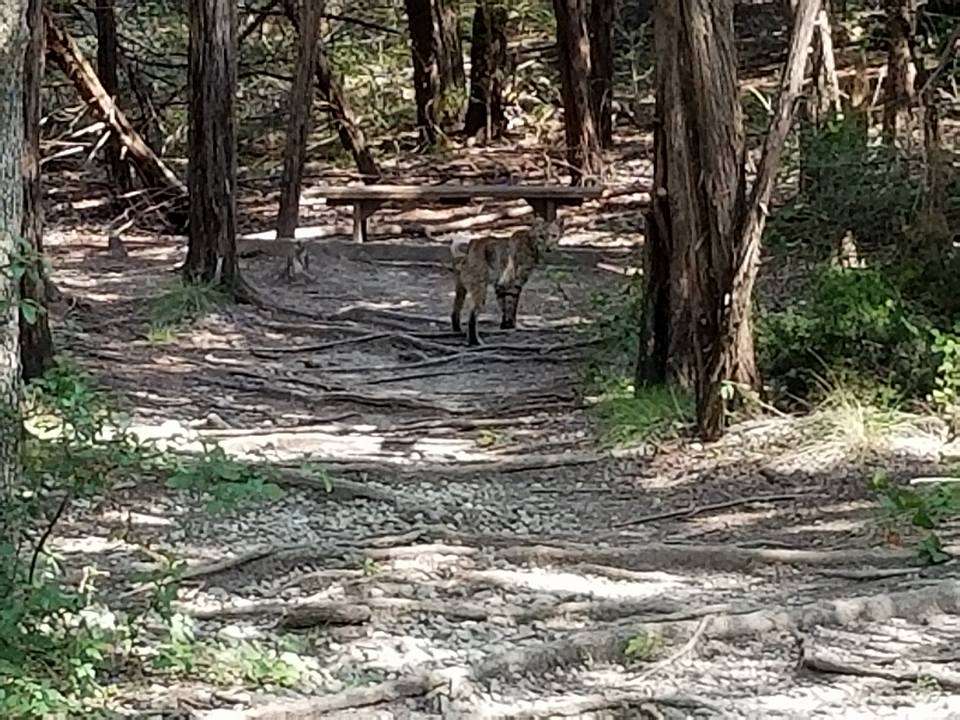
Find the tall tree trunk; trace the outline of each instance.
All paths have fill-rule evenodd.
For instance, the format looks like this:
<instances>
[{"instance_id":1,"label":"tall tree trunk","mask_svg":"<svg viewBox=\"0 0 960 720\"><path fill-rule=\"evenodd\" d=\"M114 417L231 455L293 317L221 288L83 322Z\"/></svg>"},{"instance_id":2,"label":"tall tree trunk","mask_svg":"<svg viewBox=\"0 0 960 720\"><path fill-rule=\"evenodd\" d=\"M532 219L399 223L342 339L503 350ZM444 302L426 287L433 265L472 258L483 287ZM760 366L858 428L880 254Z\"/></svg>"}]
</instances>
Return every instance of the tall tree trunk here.
<instances>
[{"instance_id":1,"label":"tall tree trunk","mask_svg":"<svg viewBox=\"0 0 960 720\"><path fill-rule=\"evenodd\" d=\"M567 158L574 184L594 184L601 180L603 169L602 153L599 132L594 117L590 88L593 75L592 69L590 36L587 26L589 15L589 0L553 0L557 24L557 32L567 154Z\"/></svg>"},{"instance_id":2,"label":"tall tree trunk","mask_svg":"<svg viewBox=\"0 0 960 720\"><path fill-rule=\"evenodd\" d=\"M116 105L119 92L118 67L118 47L115 8L114 0L95 0L94 10L97 27L97 73L104 90ZM104 147L111 178L121 192L129 189L129 177L126 173L126 169L121 159L121 145L119 140L114 134Z\"/></svg>"},{"instance_id":3,"label":"tall tree trunk","mask_svg":"<svg viewBox=\"0 0 960 720\"><path fill-rule=\"evenodd\" d=\"M410 35L418 129L422 142L433 145L436 141L439 133L438 106L442 92L435 40L433 6L433 0L405 0Z\"/></svg>"},{"instance_id":4,"label":"tall tree trunk","mask_svg":"<svg viewBox=\"0 0 960 720\"><path fill-rule=\"evenodd\" d=\"M726 417L724 390L727 382L756 389L759 385L750 315L753 288L758 265L761 236L782 150L793 119L794 107L801 85L820 0L799 0L777 111L767 134L754 185L747 199L743 121L739 102L731 0L665 0L657 4L655 14L658 117L654 198L647 238L647 298L637 372L638 385L665 379L695 388L699 427L705 438L714 439L722 433Z\"/></svg>"},{"instance_id":5,"label":"tall tree trunk","mask_svg":"<svg viewBox=\"0 0 960 720\"><path fill-rule=\"evenodd\" d=\"M435 45L437 49L440 88L443 95L452 90L461 89L465 87L465 75L459 17L459 0L433 0Z\"/></svg>"},{"instance_id":6,"label":"tall tree trunk","mask_svg":"<svg viewBox=\"0 0 960 720\"><path fill-rule=\"evenodd\" d=\"M23 78L25 0L0 0L0 97L5 98L0 104L0 268L8 267L11 259L18 253L18 239L22 229L23 191L22 167L23 139L23 103L21 98ZM11 499L19 480L20 440L20 371L18 341L18 286L13 274L7 270L0 270L0 544L15 543L16 529L12 522Z\"/></svg>"},{"instance_id":7,"label":"tall tree trunk","mask_svg":"<svg viewBox=\"0 0 960 720\"><path fill-rule=\"evenodd\" d=\"M289 97L289 117L284 159L284 166L277 226L277 238L294 238L299 219L299 208L303 169L305 164L313 98L313 82L316 66L319 26L322 8L318 0L304 0L301 4L300 13L299 49L296 71Z\"/></svg>"},{"instance_id":8,"label":"tall tree trunk","mask_svg":"<svg viewBox=\"0 0 960 720\"><path fill-rule=\"evenodd\" d=\"M500 0L478 0L473 20L471 58L470 97L464 124L464 132L469 138L485 130L488 139L500 136L506 128L505 108L503 102L503 87L507 61L507 45L506 26L508 17L506 8Z\"/></svg>"},{"instance_id":9,"label":"tall tree trunk","mask_svg":"<svg viewBox=\"0 0 960 720\"><path fill-rule=\"evenodd\" d=\"M616 0L590 0L590 11L591 89L591 106L602 147L607 148L611 147L613 142L613 107L614 53L613 34L616 11Z\"/></svg>"},{"instance_id":10,"label":"tall tree trunk","mask_svg":"<svg viewBox=\"0 0 960 720\"><path fill-rule=\"evenodd\" d=\"M23 377L29 379L40 377L53 363L54 349L46 310L47 286L42 260L43 254L42 232L43 228L40 153L41 88L43 75L44 35L41 0L28 0L28 42L25 58L23 78L24 87L23 102L24 137L23 142L23 198L22 235L25 248L29 248L31 265L21 278L20 291L23 307L20 320L20 348Z\"/></svg>"},{"instance_id":11,"label":"tall tree trunk","mask_svg":"<svg viewBox=\"0 0 960 720\"><path fill-rule=\"evenodd\" d=\"M718 330L717 302L722 302L722 288L744 193L743 178L744 131L737 84L732 0L670 0L656 4L654 21L655 33L657 121L655 136L655 171L654 198L646 247L647 283L646 335L641 353L639 384L666 380L694 389L705 367L706 354Z\"/></svg>"},{"instance_id":12,"label":"tall tree trunk","mask_svg":"<svg viewBox=\"0 0 960 720\"><path fill-rule=\"evenodd\" d=\"M884 91L883 130L884 139L891 144L900 141L909 146L912 127L910 122L912 109L917 100L916 91L917 68L914 59L914 43L917 17L916 0L885 0L889 49Z\"/></svg>"},{"instance_id":13,"label":"tall tree trunk","mask_svg":"<svg viewBox=\"0 0 960 720\"><path fill-rule=\"evenodd\" d=\"M187 282L208 282L236 288L240 281L236 250L236 155L235 96L237 81L236 51L237 41L237 5L229 0L189 0L189 151L188 182L190 206L189 213L189 247L183 271Z\"/></svg>"}]
</instances>

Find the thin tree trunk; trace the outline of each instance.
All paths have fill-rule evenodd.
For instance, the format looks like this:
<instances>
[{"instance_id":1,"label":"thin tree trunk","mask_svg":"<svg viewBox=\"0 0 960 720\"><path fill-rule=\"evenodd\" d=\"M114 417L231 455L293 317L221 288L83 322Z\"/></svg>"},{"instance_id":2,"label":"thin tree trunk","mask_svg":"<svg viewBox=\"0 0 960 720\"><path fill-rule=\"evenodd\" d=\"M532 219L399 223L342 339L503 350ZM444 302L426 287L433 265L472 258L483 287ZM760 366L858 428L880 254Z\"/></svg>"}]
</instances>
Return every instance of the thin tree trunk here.
<instances>
[{"instance_id":1,"label":"thin tree trunk","mask_svg":"<svg viewBox=\"0 0 960 720\"><path fill-rule=\"evenodd\" d=\"M289 117L284 159L284 166L277 226L277 239L294 239L299 220L299 209L303 170L306 158L307 143L311 125L311 113L313 101L313 89L317 55L319 24L322 8L317 0L304 0L301 4L300 13L299 51L296 71L289 97Z\"/></svg>"},{"instance_id":2,"label":"thin tree trunk","mask_svg":"<svg viewBox=\"0 0 960 720\"><path fill-rule=\"evenodd\" d=\"M440 70L438 63L435 41L433 6L433 0L405 0L411 44L415 97L417 113L417 125L422 142L431 145L435 143L439 135L438 106L441 95Z\"/></svg>"},{"instance_id":3,"label":"thin tree trunk","mask_svg":"<svg viewBox=\"0 0 960 720\"><path fill-rule=\"evenodd\" d=\"M166 189L176 196L186 194L186 188L171 170L167 168L134 128L103 87L99 79L71 36L57 25L54 18L44 9L44 18L46 30L47 53L49 57L73 83L82 99L87 102L99 117L108 124L126 148L129 156L146 188Z\"/></svg>"},{"instance_id":4,"label":"thin tree trunk","mask_svg":"<svg viewBox=\"0 0 960 720\"><path fill-rule=\"evenodd\" d=\"M885 140L890 144L901 142L907 146L911 145L911 110L917 101L916 90L917 68L914 60L913 49L916 30L916 0L885 0L889 49L884 91L883 134Z\"/></svg>"},{"instance_id":5,"label":"thin tree trunk","mask_svg":"<svg viewBox=\"0 0 960 720\"><path fill-rule=\"evenodd\" d=\"M441 93L446 94L452 90L463 89L465 85L465 75L462 44L459 23L459 0L433 0L435 44L437 51L440 87Z\"/></svg>"},{"instance_id":6,"label":"thin tree trunk","mask_svg":"<svg viewBox=\"0 0 960 720\"><path fill-rule=\"evenodd\" d=\"M602 147L609 148L613 143L613 105L614 55L613 34L616 11L616 0L591 0L590 9L591 91L591 106Z\"/></svg>"},{"instance_id":7,"label":"thin tree trunk","mask_svg":"<svg viewBox=\"0 0 960 720\"><path fill-rule=\"evenodd\" d=\"M23 198L22 237L31 257L31 266L21 278L20 291L23 307L20 320L20 348L23 377L28 380L41 376L53 363L54 349L46 309L48 293L42 260L43 254L42 231L43 226L40 157L41 84L43 75L44 37L41 0L28 0L28 42L25 58L23 81L24 85L23 106L24 135L23 144Z\"/></svg>"},{"instance_id":8,"label":"thin tree trunk","mask_svg":"<svg viewBox=\"0 0 960 720\"><path fill-rule=\"evenodd\" d=\"M119 92L118 67L118 47L116 21L114 0L95 0L94 11L97 27L97 73L104 90L116 105ZM121 192L128 190L130 176L126 175L126 169L121 159L121 144L117 136L112 136L104 148L111 178Z\"/></svg>"},{"instance_id":9,"label":"thin tree trunk","mask_svg":"<svg viewBox=\"0 0 960 720\"><path fill-rule=\"evenodd\" d=\"M708 439L714 439L722 435L726 420L724 385L729 381L759 389L760 381L756 366L751 319L753 291L759 265L761 239L784 146L794 120L795 104L801 93L807 57L813 36L821 0L799 0L792 30L790 48L781 79L777 110L766 134L754 184L728 257L731 264L726 272L728 279L714 302L720 319L716 337L711 339L711 351L698 385L698 423L702 434Z\"/></svg>"},{"instance_id":10,"label":"thin tree trunk","mask_svg":"<svg viewBox=\"0 0 960 720\"><path fill-rule=\"evenodd\" d=\"M23 148L23 103L21 98L23 78L25 0L0 0L0 97L5 98L0 104L0 268L9 266L11 258L18 254L17 239L22 229L23 181L21 172ZM18 285L12 273L3 269L0 273L0 544L15 544L16 528L12 521L12 495L19 481L20 439L20 371L18 341Z\"/></svg>"},{"instance_id":11,"label":"thin tree trunk","mask_svg":"<svg viewBox=\"0 0 960 720\"><path fill-rule=\"evenodd\" d=\"M485 130L487 139L499 137L507 127L503 100L503 85L507 62L507 38L506 34L507 8L498 0L478 0L473 20L471 55L470 97L464 124L464 132L469 138Z\"/></svg>"},{"instance_id":12,"label":"thin tree trunk","mask_svg":"<svg viewBox=\"0 0 960 720\"><path fill-rule=\"evenodd\" d=\"M813 46L813 75L816 81L817 97L816 110L818 127L841 112L841 95L837 70L832 30L832 3L828 0L822 0L822 6L817 15Z\"/></svg>"},{"instance_id":13,"label":"thin tree trunk","mask_svg":"<svg viewBox=\"0 0 960 720\"><path fill-rule=\"evenodd\" d=\"M318 94L325 104L333 119L342 145L352 156L362 178L366 183L375 182L382 177L382 173L367 143L362 129L350 105L344 90L334 75L325 49L320 43L318 50L316 72Z\"/></svg>"},{"instance_id":14,"label":"thin tree trunk","mask_svg":"<svg viewBox=\"0 0 960 720\"><path fill-rule=\"evenodd\" d=\"M603 171L602 153L599 132L594 117L590 88L592 74L590 35L587 26L589 15L588 0L553 0L557 24L557 35L564 114L564 120L568 162L574 184L595 184L601 180Z\"/></svg>"},{"instance_id":15,"label":"thin tree trunk","mask_svg":"<svg viewBox=\"0 0 960 720\"><path fill-rule=\"evenodd\" d=\"M236 49L237 41L237 5L229 0L189 0L189 153L188 180L190 207L189 212L189 247L183 271L186 282L206 282L238 288L240 280L236 249L236 156L235 95L237 83Z\"/></svg>"},{"instance_id":16,"label":"thin tree trunk","mask_svg":"<svg viewBox=\"0 0 960 720\"><path fill-rule=\"evenodd\" d=\"M321 38L318 37L316 52L316 91L326 110L332 118L342 145L352 156L362 179L366 182L375 182L381 178L382 174L374 157L366 142L364 134L341 85L335 76ZM285 0L284 5L285 13L290 21L299 32L300 22L295 4L292 0Z\"/></svg>"}]
</instances>

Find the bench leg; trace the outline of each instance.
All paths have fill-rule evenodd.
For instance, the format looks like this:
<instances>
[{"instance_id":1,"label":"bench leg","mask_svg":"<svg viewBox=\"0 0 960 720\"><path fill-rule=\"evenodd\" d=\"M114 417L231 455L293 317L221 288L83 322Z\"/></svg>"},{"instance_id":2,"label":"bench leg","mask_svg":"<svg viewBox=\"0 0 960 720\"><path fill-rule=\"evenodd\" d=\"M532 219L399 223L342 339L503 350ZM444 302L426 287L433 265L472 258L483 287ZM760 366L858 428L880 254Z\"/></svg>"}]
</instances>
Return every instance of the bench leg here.
<instances>
[{"instance_id":1,"label":"bench leg","mask_svg":"<svg viewBox=\"0 0 960 720\"><path fill-rule=\"evenodd\" d=\"M555 201L541 199L529 200L528 201L537 216L548 222L555 220L557 216L557 206Z\"/></svg>"},{"instance_id":2,"label":"bench leg","mask_svg":"<svg viewBox=\"0 0 960 720\"><path fill-rule=\"evenodd\" d=\"M367 219L368 215L365 207L363 203L359 202L353 206L353 240L358 243L364 243L367 239Z\"/></svg>"}]
</instances>

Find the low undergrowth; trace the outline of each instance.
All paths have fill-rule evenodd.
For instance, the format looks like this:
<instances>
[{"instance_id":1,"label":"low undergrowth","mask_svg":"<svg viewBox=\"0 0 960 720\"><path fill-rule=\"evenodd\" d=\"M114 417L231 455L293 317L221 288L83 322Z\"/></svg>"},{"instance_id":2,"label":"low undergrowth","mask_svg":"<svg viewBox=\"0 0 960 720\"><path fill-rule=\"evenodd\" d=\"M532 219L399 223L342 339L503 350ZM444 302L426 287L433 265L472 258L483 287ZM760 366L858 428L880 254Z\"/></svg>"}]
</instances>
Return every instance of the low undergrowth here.
<instances>
[{"instance_id":1,"label":"low undergrowth","mask_svg":"<svg viewBox=\"0 0 960 720\"><path fill-rule=\"evenodd\" d=\"M138 438L115 402L68 362L63 361L28 387L23 412L25 430L21 480L14 501L2 508L3 527L14 530L0 545L0 717L98 717L111 698L108 679L141 662L159 642L157 628L169 636L176 633L170 604L176 596L181 569L176 562L160 562L157 570L144 577L146 591L134 605L114 606L102 586L104 576L95 562L67 573L50 540L58 535L60 522L76 502L96 502L117 482L141 482L146 478L165 479L214 511L229 512L276 497L280 489L269 482L268 472L228 458L221 448L207 444L197 456L183 456ZM295 683L302 675L291 657L271 648L238 644L202 649L204 672L219 673L224 681L279 685Z\"/></svg>"}]
</instances>

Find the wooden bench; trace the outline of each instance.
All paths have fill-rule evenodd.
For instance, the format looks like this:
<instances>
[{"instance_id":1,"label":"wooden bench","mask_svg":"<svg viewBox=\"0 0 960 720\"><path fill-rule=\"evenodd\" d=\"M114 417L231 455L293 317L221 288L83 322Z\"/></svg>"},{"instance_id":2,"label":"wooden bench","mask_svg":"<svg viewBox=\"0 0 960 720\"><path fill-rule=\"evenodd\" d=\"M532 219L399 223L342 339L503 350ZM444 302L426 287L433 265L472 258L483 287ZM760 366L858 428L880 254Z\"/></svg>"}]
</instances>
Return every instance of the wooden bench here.
<instances>
[{"instance_id":1,"label":"wooden bench","mask_svg":"<svg viewBox=\"0 0 960 720\"><path fill-rule=\"evenodd\" d=\"M599 198L603 189L596 187L575 187L559 185L475 185L441 184L437 185L376 185L325 187L311 188L310 196L324 198L329 206L353 206L353 237L356 242L364 242L367 238L367 220L380 208L390 203L411 205L434 203L454 205L465 205L478 198L498 200L524 200L529 203L537 215L548 220L555 219L557 205L579 205L587 200Z\"/></svg>"}]
</instances>

